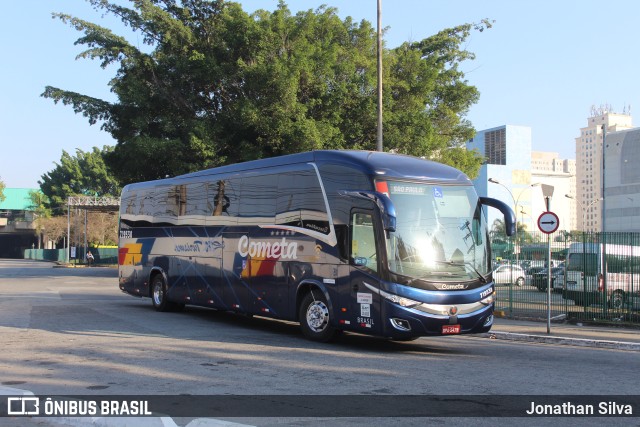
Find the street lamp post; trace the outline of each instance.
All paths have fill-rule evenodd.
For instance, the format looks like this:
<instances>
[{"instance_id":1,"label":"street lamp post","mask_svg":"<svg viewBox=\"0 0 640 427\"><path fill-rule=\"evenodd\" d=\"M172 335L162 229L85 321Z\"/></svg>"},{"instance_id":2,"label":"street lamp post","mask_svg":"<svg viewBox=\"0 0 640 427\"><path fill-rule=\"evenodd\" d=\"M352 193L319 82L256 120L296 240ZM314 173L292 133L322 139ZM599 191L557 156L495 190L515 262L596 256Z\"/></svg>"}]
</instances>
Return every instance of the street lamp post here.
<instances>
[{"instance_id":1,"label":"street lamp post","mask_svg":"<svg viewBox=\"0 0 640 427\"><path fill-rule=\"evenodd\" d=\"M602 223L601 230L603 233L603 237L606 230L605 222L606 210L605 190L606 192L605 181L605 175L606 177L605 168L605 163L606 141L606 125L602 124L601 128L602 132L602 196L600 200L602 200Z\"/></svg>"},{"instance_id":2,"label":"street lamp post","mask_svg":"<svg viewBox=\"0 0 640 427\"><path fill-rule=\"evenodd\" d=\"M524 215L526 215L531 219L532 225L534 221L532 216L526 212L522 206L520 207L521 219L521 223L524 223Z\"/></svg>"},{"instance_id":3,"label":"street lamp post","mask_svg":"<svg viewBox=\"0 0 640 427\"><path fill-rule=\"evenodd\" d=\"M598 202L603 200L603 198L596 199L590 202L585 208L581 202L576 198L568 194L564 194L566 198L574 200L579 205L581 210L582 210L582 231L584 234L586 226L585 228L586 219L585 215L587 210L594 204Z\"/></svg>"},{"instance_id":4,"label":"street lamp post","mask_svg":"<svg viewBox=\"0 0 640 427\"><path fill-rule=\"evenodd\" d=\"M520 198L525 192L526 188L522 189L516 199L513 194L508 187L503 184L499 181L493 178L488 178L488 182L502 186L508 192L511 197L514 204L514 211L517 215ZM516 264L519 265L519 251L520 253L518 242L518 227L517 216L516 221L514 233L515 239ZM539 186L541 183L534 183L529 185L529 188Z\"/></svg>"}]
</instances>

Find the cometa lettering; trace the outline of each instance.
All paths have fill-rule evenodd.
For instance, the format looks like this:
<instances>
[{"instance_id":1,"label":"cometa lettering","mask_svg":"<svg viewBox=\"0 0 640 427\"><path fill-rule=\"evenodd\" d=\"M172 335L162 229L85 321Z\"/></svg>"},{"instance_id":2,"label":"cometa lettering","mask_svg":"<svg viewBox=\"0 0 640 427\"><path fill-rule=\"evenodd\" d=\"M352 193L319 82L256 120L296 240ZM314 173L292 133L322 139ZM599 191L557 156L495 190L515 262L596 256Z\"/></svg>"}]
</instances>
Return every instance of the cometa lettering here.
<instances>
[{"instance_id":1,"label":"cometa lettering","mask_svg":"<svg viewBox=\"0 0 640 427\"><path fill-rule=\"evenodd\" d=\"M251 241L250 243L248 236L244 235L239 239L238 246L238 252L243 257L250 256L253 258L264 258L287 259L297 259L297 243L293 242L288 242L286 238L283 237L281 241L272 242L256 241Z\"/></svg>"}]
</instances>

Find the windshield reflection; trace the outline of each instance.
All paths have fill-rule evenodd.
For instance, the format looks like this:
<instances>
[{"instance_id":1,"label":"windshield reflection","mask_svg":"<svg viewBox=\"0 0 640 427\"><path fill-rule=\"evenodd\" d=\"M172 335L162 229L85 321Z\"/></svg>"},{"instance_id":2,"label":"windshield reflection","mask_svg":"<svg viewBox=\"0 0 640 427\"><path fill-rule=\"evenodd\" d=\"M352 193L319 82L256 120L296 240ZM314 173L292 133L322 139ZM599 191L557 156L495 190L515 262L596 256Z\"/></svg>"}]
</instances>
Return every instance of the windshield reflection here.
<instances>
[{"instance_id":1,"label":"windshield reflection","mask_svg":"<svg viewBox=\"0 0 640 427\"><path fill-rule=\"evenodd\" d=\"M389 265L391 271L411 278L437 282L478 280L485 282L484 278L489 272L489 254L487 228L475 190L472 186L451 186L387 181L389 195L395 206L397 217L396 231L389 234L387 241Z\"/></svg>"}]
</instances>

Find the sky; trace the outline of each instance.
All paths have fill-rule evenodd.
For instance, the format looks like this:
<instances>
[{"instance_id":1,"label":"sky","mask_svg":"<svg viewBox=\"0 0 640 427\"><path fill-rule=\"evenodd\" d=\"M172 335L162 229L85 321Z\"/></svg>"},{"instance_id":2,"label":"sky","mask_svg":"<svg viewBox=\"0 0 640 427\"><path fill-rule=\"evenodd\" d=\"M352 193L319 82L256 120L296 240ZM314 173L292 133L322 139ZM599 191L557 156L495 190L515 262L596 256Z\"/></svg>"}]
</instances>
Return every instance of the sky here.
<instances>
[{"instance_id":1,"label":"sky","mask_svg":"<svg viewBox=\"0 0 640 427\"><path fill-rule=\"evenodd\" d=\"M640 83L637 76L640 69L640 2L636 0L538 0L534 1L494 0L382 0L382 25L387 28L383 42L391 49L407 41L419 41L443 29L488 18L495 21L492 29L472 33L464 46L477 57L462 64L468 82L480 91L480 101L472 107L467 117L478 131L507 124L526 126L532 128L532 150L558 152L561 158L575 158L575 139L587 122L592 106L611 105L611 111L621 113L631 107L631 115L640 113ZM109 28L138 45L142 45L141 37L125 28L116 18L93 9L86 0L23 0L4 2L0 22L0 42L4 49L0 70L0 179L10 188L38 188L42 175L54 169L64 150L72 154L117 143L98 124L91 126L81 114L75 114L72 108L40 97L47 85L115 102L107 84L116 75L117 65L101 69L98 61L75 58L85 47L73 45L82 34L51 16L52 12L63 12ZM339 16L376 23L377 0L287 0L292 12L314 9L323 4L337 8ZM251 13L257 9L275 10L278 0L241 0L244 10ZM116 3L128 4L128 0L117 0ZM640 117L633 124L640 124Z\"/></svg>"}]
</instances>

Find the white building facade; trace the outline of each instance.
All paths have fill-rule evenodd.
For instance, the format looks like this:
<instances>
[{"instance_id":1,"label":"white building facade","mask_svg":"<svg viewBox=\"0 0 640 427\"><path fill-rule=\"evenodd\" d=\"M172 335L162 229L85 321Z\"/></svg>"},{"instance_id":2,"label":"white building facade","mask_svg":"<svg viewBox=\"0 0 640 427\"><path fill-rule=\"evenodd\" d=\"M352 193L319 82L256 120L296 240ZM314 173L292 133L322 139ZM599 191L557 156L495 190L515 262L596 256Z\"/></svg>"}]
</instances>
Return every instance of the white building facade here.
<instances>
[{"instance_id":1,"label":"white building facade","mask_svg":"<svg viewBox=\"0 0 640 427\"><path fill-rule=\"evenodd\" d=\"M558 215L560 222L560 230L575 230L575 220L571 210L572 200L565 197L565 194L573 195L575 191L575 161L559 159L558 153L535 152L531 150L532 143L531 128L524 126L505 125L498 127L480 131L467 143L467 149L476 150L486 158L486 162L481 168L478 177L473 181L478 194L499 199L510 205L516 214L518 222L526 227L526 231L538 231L537 219L546 209L541 183L553 186L554 192L551 202L551 209ZM490 227L497 218L502 219L500 213L490 208L487 212Z\"/></svg>"},{"instance_id":2,"label":"white building facade","mask_svg":"<svg viewBox=\"0 0 640 427\"><path fill-rule=\"evenodd\" d=\"M530 159L531 155L531 128L524 126L505 125L480 131L472 139L467 142L467 149L476 150L486 159L486 163L481 167L479 175L473 182L478 194L499 199L506 203L517 213L522 207L527 213L531 208L532 188ZM502 219L502 215L496 209L487 209L488 223L491 227L497 219ZM524 218L527 229L531 231L531 215ZM519 212L517 220L521 220Z\"/></svg>"},{"instance_id":3,"label":"white building facade","mask_svg":"<svg viewBox=\"0 0 640 427\"><path fill-rule=\"evenodd\" d=\"M605 209L605 232L640 232L640 128L612 133L607 133L605 139L605 197L603 201Z\"/></svg>"},{"instance_id":4,"label":"white building facade","mask_svg":"<svg viewBox=\"0 0 640 427\"><path fill-rule=\"evenodd\" d=\"M603 130L605 130L607 139L617 131L632 129L632 116L626 113L620 114L607 111L611 108L602 107L598 109L593 108L591 115L587 120L587 126L580 129L580 136L575 139L576 153L576 213L577 229L583 231L602 231L602 153ZM607 174L611 173L607 169ZM605 185L607 180L605 176Z\"/></svg>"},{"instance_id":5,"label":"white building facade","mask_svg":"<svg viewBox=\"0 0 640 427\"><path fill-rule=\"evenodd\" d=\"M558 215L560 224L559 230L569 231L577 229L575 205L576 171L575 159L560 159L559 154L554 152L541 152L533 151L531 155L531 165L532 181L536 184L546 184L554 187L554 191L550 203L550 210ZM538 214L546 210L544 197L540 193L539 197L532 198L532 212Z\"/></svg>"}]
</instances>

